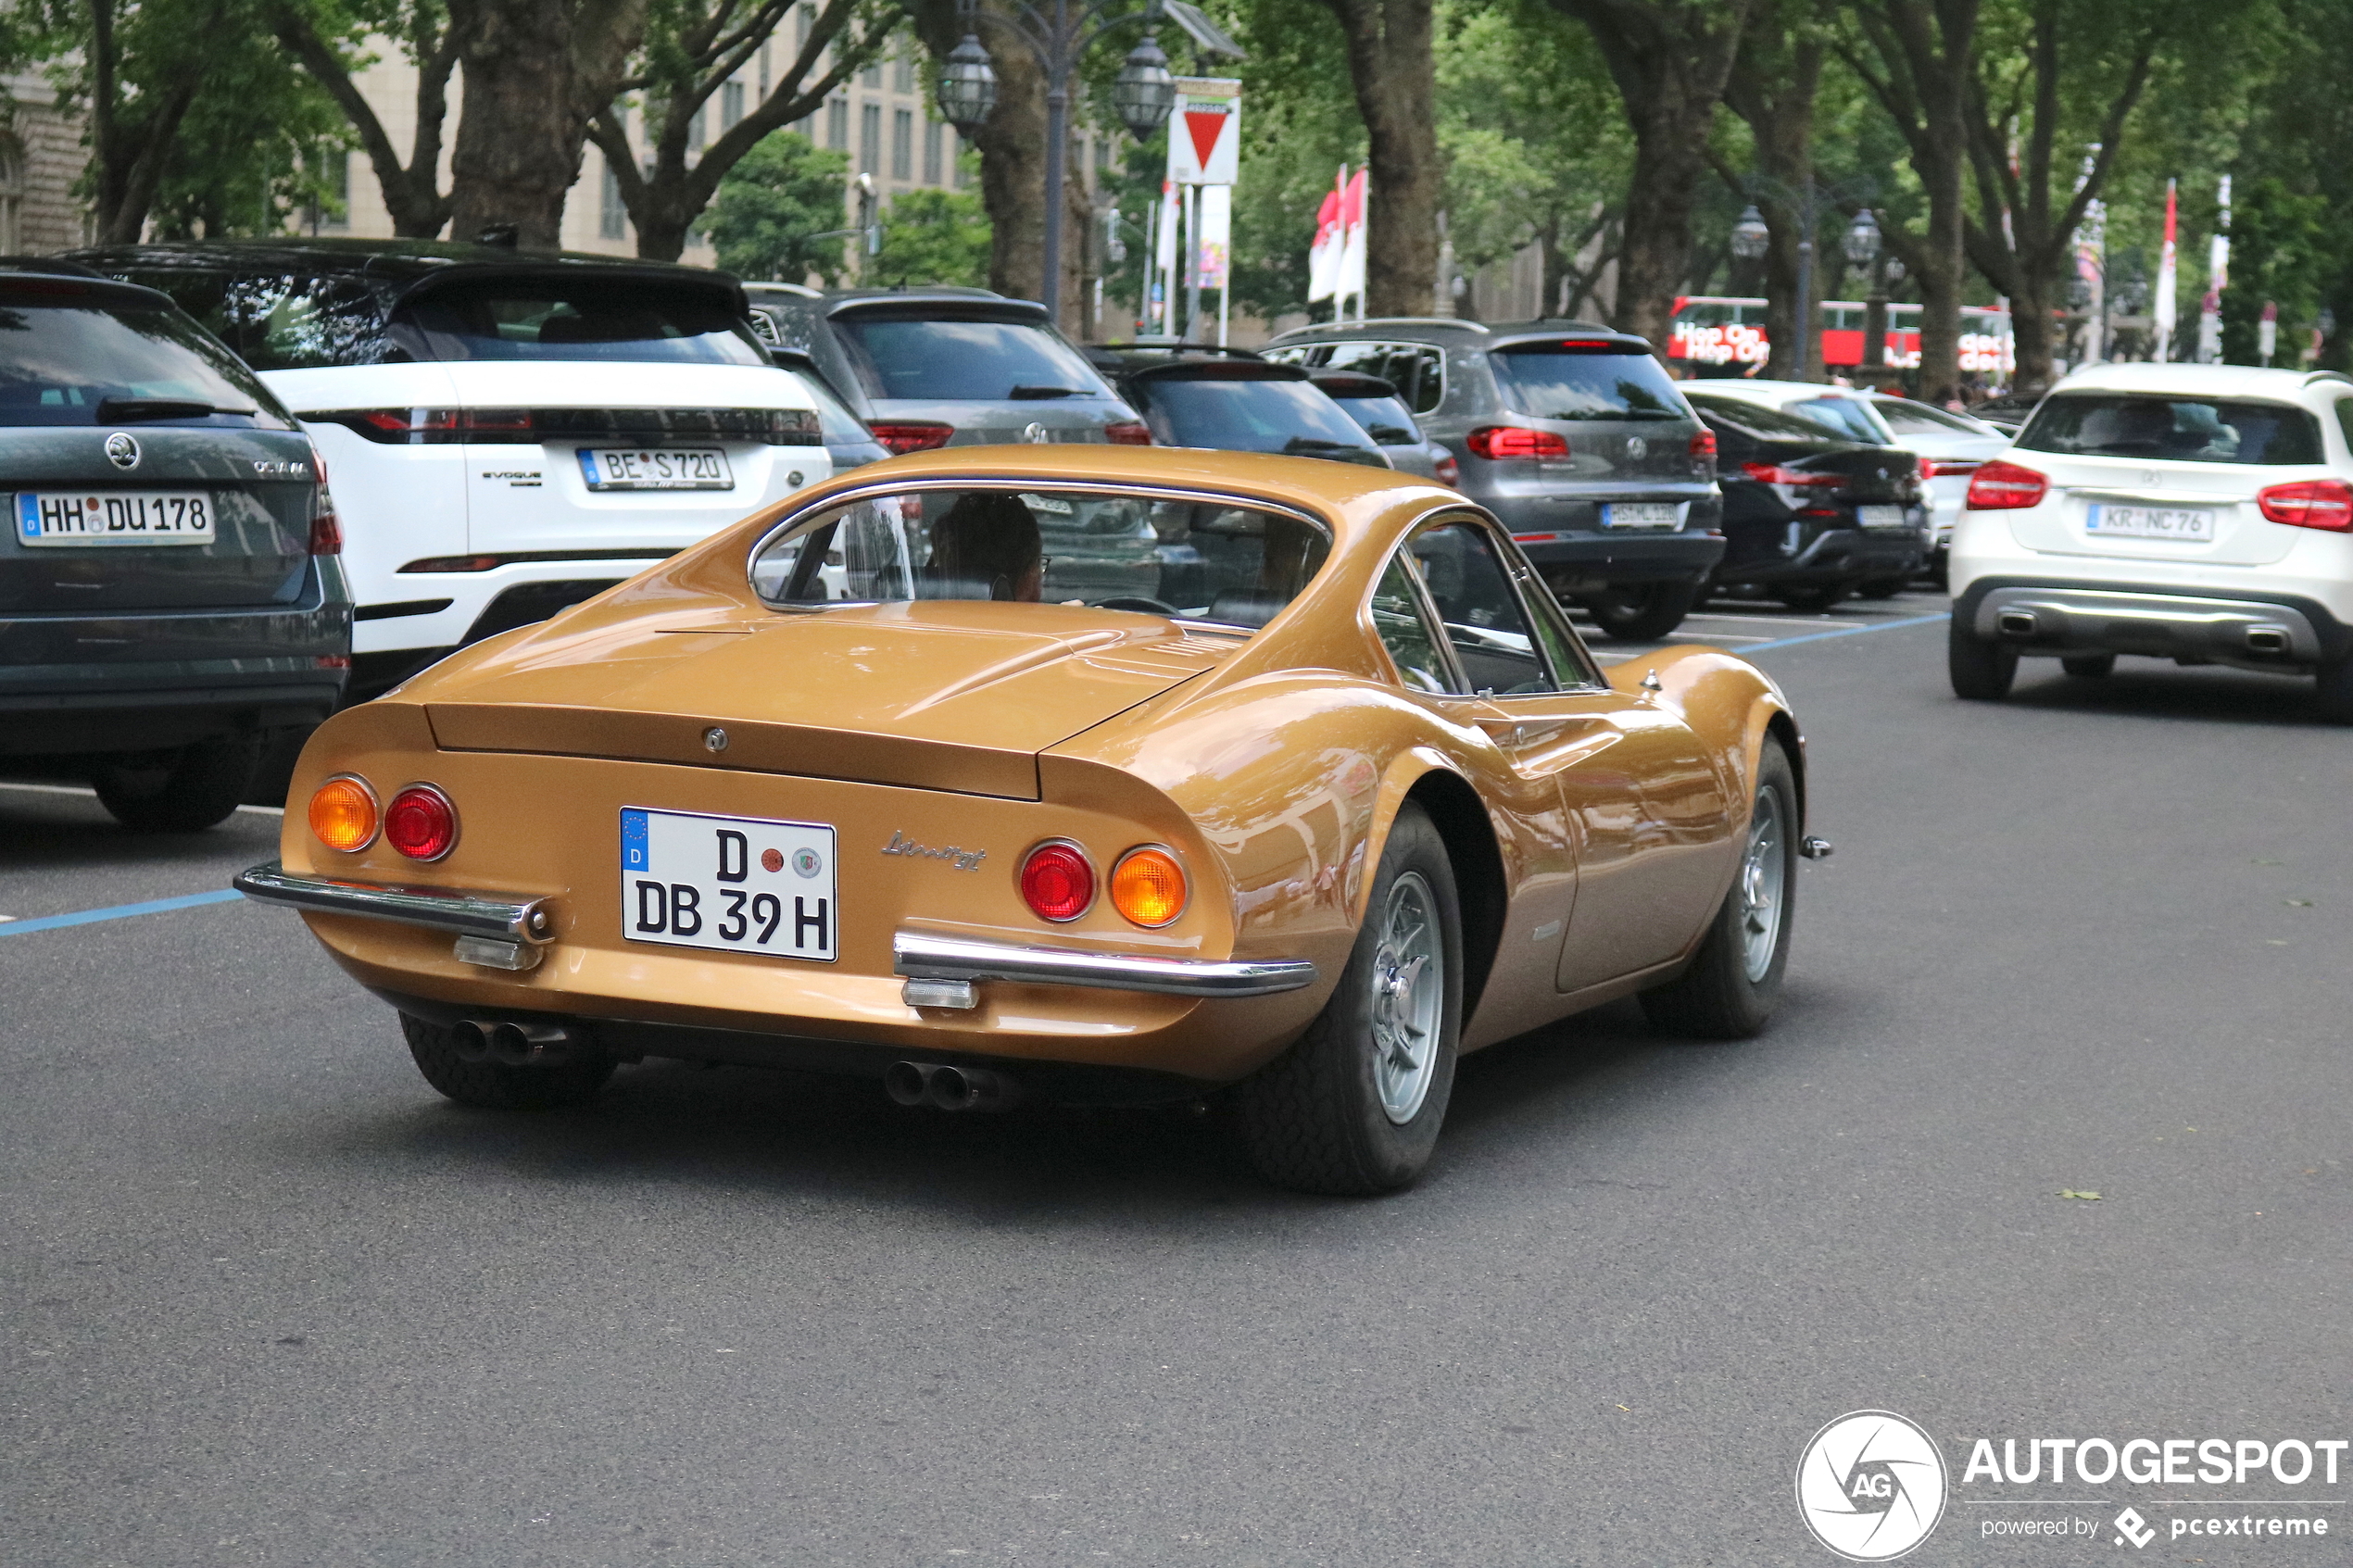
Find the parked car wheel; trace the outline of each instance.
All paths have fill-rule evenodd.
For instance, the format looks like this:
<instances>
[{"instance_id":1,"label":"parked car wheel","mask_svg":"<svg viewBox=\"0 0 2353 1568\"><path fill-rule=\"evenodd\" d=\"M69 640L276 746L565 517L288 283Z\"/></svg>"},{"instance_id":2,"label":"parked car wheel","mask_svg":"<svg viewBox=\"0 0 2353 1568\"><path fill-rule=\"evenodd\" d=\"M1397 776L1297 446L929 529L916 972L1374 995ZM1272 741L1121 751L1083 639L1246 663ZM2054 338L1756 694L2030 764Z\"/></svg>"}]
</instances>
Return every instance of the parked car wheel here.
<instances>
[{"instance_id":1,"label":"parked car wheel","mask_svg":"<svg viewBox=\"0 0 2353 1568\"><path fill-rule=\"evenodd\" d=\"M2324 718L2333 722L2353 725L2353 657L2322 662L2315 671L2316 689L2320 709Z\"/></svg>"},{"instance_id":2,"label":"parked car wheel","mask_svg":"<svg viewBox=\"0 0 2353 1568\"><path fill-rule=\"evenodd\" d=\"M2013 684L2020 657L2016 647L1978 638L1957 615L1950 623L1948 637L1948 676L1956 696L1967 700L1997 701L2007 696Z\"/></svg>"},{"instance_id":3,"label":"parked car wheel","mask_svg":"<svg viewBox=\"0 0 2353 1568\"><path fill-rule=\"evenodd\" d=\"M124 826L138 832L184 833L205 830L226 819L244 800L260 756L259 736L248 734L213 738L173 750L111 757L101 763L92 778L101 804Z\"/></svg>"},{"instance_id":4,"label":"parked car wheel","mask_svg":"<svg viewBox=\"0 0 2353 1568\"><path fill-rule=\"evenodd\" d=\"M1800 826L1793 771L1782 747L1768 740L1761 756L1758 782L1740 864L1730 889L1690 966L1675 980L1642 993L1639 999L1651 1024L1666 1032L1705 1038L1748 1038L1762 1031L1771 1017L1781 987L1790 943Z\"/></svg>"},{"instance_id":5,"label":"parked car wheel","mask_svg":"<svg viewBox=\"0 0 2353 1568\"><path fill-rule=\"evenodd\" d=\"M1899 596L1908 585L1908 579L1900 577L1865 579L1856 586L1855 596L1861 599L1884 599Z\"/></svg>"},{"instance_id":6,"label":"parked car wheel","mask_svg":"<svg viewBox=\"0 0 2353 1568\"><path fill-rule=\"evenodd\" d=\"M594 1098L615 1069L612 1061L599 1053L559 1064L511 1066L490 1060L468 1061L458 1053L455 1030L403 1012L400 1016L403 1032L419 1072L434 1089L457 1103L497 1110L543 1110L580 1104Z\"/></svg>"},{"instance_id":7,"label":"parked car wheel","mask_svg":"<svg viewBox=\"0 0 2353 1568\"><path fill-rule=\"evenodd\" d=\"M1462 955L1456 886L1443 842L1425 813L1410 804L1402 809L1388 839L1355 947L1325 1010L1296 1044L1235 1091L1243 1139L1254 1165L1270 1182L1298 1190L1330 1195L1373 1195L1408 1186L1427 1165L1451 1098L1461 1013Z\"/></svg>"},{"instance_id":8,"label":"parked car wheel","mask_svg":"<svg viewBox=\"0 0 2353 1568\"><path fill-rule=\"evenodd\" d=\"M1604 634L1618 641L1655 641L1670 636L1691 612L1698 597L1699 584L1687 581L1669 581L1613 585L1601 593L1583 596L1580 601Z\"/></svg>"},{"instance_id":9,"label":"parked car wheel","mask_svg":"<svg viewBox=\"0 0 2353 1568\"><path fill-rule=\"evenodd\" d=\"M2063 657L2060 661L2062 669L2066 674L2072 677L2095 679L2107 677L2112 673L2116 661L2115 654L2088 654Z\"/></svg>"},{"instance_id":10,"label":"parked car wheel","mask_svg":"<svg viewBox=\"0 0 2353 1568\"><path fill-rule=\"evenodd\" d=\"M1794 610L1812 613L1827 610L1843 599L1849 591L1847 585L1843 583L1827 586L1784 588L1776 595L1783 605Z\"/></svg>"}]
</instances>

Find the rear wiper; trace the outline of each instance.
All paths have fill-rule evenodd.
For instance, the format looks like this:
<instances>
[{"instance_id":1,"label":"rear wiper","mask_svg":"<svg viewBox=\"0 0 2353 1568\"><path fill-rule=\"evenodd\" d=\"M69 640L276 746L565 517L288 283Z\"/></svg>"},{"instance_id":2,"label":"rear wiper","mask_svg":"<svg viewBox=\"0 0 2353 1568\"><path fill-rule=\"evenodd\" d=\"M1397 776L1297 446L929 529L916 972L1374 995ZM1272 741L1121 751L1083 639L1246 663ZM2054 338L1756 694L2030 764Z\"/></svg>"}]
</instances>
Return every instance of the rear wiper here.
<instances>
[{"instance_id":1,"label":"rear wiper","mask_svg":"<svg viewBox=\"0 0 2353 1568\"><path fill-rule=\"evenodd\" d=\"M96 405L96 421L100 423L135 422L153 420L195 418L220 413L249 413L253 410L233 410L218 408L208 401L157 397L128 397L107 396Z\"/></svg>"},{"instance_id":2,"label":"rear wiper","mask_svg":"<svg viewBox=\"0 0 2353 1568\"><path fill-rule=\"evenodd\" d=\"M1008 396L1013 400L1037 400L1059 398L1081 395L1079 389L1052 385L1037 385L1020 384L1011 387Z\"/></svg>"},{"instance_id":3,"label":"rear wiper","mask_svg":"<svg viewBox=\"0 0 2353 1568\"><path fill-rule=\"evenodd\" d=\"M1305 436L1294 436L1289 439L1282 449L1285 453L1307 451L1363 450L1359 444Z\"/></svg>"}]
</instances>

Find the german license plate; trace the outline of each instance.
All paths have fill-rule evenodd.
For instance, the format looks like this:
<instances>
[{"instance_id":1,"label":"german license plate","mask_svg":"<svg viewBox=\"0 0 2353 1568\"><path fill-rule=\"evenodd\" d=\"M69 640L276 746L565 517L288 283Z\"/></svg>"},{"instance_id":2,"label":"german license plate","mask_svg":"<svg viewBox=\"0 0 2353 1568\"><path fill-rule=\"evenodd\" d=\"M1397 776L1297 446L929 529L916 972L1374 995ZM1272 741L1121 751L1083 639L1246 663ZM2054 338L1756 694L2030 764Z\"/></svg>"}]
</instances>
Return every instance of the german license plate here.
<instances>
[{"instance_id":1,"label":"german license plate","mask_svg":"<svg viewBox=\"0 0 2353 1568\"><path fill-rule=\"evenodd\" d=\"M593 491L669 490L731 490L734 486L731 469L724 448L581 448L576 453L588 488Z\"/></svg>"},{"instance_id":2,"label":"german license plate","mask_svg":"<svg viewBox=\"0 0 2353 1568\"><path fill-rule=\"evenodd\" d=\"M621 812L621 878L623 934L635 942L831 961L837 957L838 916L834 830L830 825L627 808Z\"/></svg>"},{"instance_id":3,"label":"german license plate","mask_svg":"<svg viewBox=\"0 0 2353 1568\"><path fill-rule=\"evenodd\" d=\"M1858 521L1863 528L1872 530L1906 530L1910 526L1906 508L1896 505L1865 505L1857 507Z\"/></svg>"},{"instance_id":4,"label":"german license plate","mask_svg":"<svg viewBox=\"0 0 2353 1568\"><path fill-rule=\"evenodd\" d=\"M111 491L107 492L20 492L15 496L19 539L25 545L69 546L197 545L209 544L217 537L212 495L200 492Z\"/></svg>"},{"instance_id":5,"label":"german license plate","mask_svg":"<svg viewBox=\"0 0 2353 1568\"><path fill-rule=\"evenodd\" d=\"M2085 532L2095 536L2133 537L2187 542L2211 542L2214 536L2215 514L2213 508L2098 504L2089 508Z\"/></svg>"},{"instance_id":6,"label":"german license plate","mask_svg":"<svg viewBox=\"0 0 2353 1568\"><path fill-rule=\"evenodd\" d=\"M1603 527L1606 529L1675 529L1680 526L1682 507L1677 503L1604 503L1601 508Z\"/></svg>"}]
</instances>

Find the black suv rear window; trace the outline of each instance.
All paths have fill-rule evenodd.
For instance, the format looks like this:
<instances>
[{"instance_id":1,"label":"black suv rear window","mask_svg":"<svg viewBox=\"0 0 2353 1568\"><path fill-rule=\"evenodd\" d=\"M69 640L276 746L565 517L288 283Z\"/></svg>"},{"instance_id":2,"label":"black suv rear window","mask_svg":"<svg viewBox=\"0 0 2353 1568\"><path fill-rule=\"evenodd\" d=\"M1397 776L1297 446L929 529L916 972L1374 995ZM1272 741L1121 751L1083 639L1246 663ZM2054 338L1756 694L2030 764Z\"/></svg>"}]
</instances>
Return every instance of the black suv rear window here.
<instances>
[{"instance_id":1,"label":"black suv rear window","mask_svg":"<svg viewBox=\"0 0 2353 1568\"><path fill-rule=\"evenodd\" d=\"M1552 420L1688 420L1690 416L1673 383L1653 356L1640 353L1600 352L1570 346L1532 345L1503 349L1489 356L1509 408L1529 417Z\"/></svg>"},{"instance_id":2,"label":"black suv rear window","mask_svg":"<svg viewBox=\"0 0 2353 1568\"><path fill-rule=\"evenodd\" d=\"M394 315L395 334L418 333L430 358L440 360L587 360L768 365L764 350L719 290L662 286L639 278L551 278L524 275L453 279L405 302Z\"/></svg>"},{"instance_id":3,"label":"black suv rear window","mask_svg":"<svg viewBox=\"0 0 2353 1568\"><path fill-rule=\"evenodd\" d=\"M269 428L290 428L274 399L237 360L186 317L171 309L98 302L73 304L26 295L0 285L0 425L89 425L100 422L100 405L109 398L205 404L220 412L251 415ZM107 422L136 417L117 408ZM206 417L183 412L172 423Z\"/></svg>"},{"instance_id":4,"label":"black suv rear window","mask_svg":"<svg viewBox=\"0 0 2353 1568\"><path fill-rule=\"evenodd\" d=\"M1163 445L1321 457L1380 463L1364 433L1327 395L1306 381L1159 376L1134 383L1155 442Z\"/></svg>"},{"instance_id":5,"label":"black suv rear window","mask_svg":"<svg viewBox=\"0 0 2353 1568\"><path fill-rule=\"evenodd\" d=\"M1111 396L1109 390L1076 351L1039 324L1025 321L921 319L857 313L833 319L850 346L869 396L884 399L989 401L1063 395Z\"/></svg>"},{"instance_id":6,"label":"black suv rear window","mask_svg":"<svg viewBox=\"0 0 2353 1568\"><path fill-rule=\"evenodd\" d=\"M2291 405L2196 397L2082 393L2047 397L2018 439L2017 447L2057 454L2256 465L2318 464L2323 460L2318 421L2309 412Z\"/></svg>"}]
</instances>

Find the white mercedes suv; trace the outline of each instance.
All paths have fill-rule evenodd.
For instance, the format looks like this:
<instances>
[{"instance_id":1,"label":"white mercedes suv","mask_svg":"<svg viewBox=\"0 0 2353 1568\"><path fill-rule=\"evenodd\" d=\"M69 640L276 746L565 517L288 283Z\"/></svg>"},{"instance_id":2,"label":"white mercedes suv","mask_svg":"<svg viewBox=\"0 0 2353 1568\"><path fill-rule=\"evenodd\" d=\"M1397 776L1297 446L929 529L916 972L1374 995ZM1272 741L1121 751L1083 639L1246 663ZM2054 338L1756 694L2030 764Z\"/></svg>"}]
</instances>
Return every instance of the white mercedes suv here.
<instances>
[{"instance_id":1,"label":"white mercedes suv","mask_svg":"<svg viewBox=\"0 0 2353 1568\"><path fill-rule=\"evenodd\" d=\"M2039 407L2011 449L1977 470L1951 556L1950 682L1958 696L1987 701L2007 696L2021 656L2056 656L2070 676L2105 677L2120 654L2316 676L2322 710L2336 721L2353 721L2353 380L2335 373L2214 366L2121 364L2095 367L2063 380Z\"/></svg>"},{"instance_id":2,"label":"white mercedes suv","mask_svg":"<svg viewBox=\"0 0 2353 1568\"><path fill-rule=\"evenodd\" d=\"M104 273L162 290L232 345L305 425L333 480L356 609L351 697L375 696L459 646L548 617L832 471L814 399L797 375L775 367L749 328L742 288L729 276L698 269L428 242L293 240L145 245L76 253L75 259Z\"/></svg>"}]
</instances>

